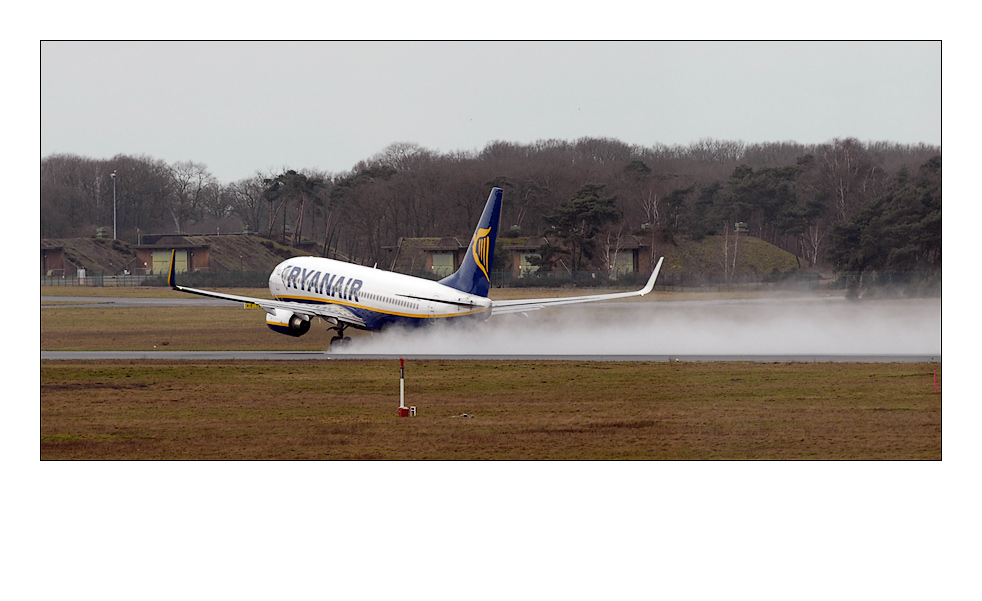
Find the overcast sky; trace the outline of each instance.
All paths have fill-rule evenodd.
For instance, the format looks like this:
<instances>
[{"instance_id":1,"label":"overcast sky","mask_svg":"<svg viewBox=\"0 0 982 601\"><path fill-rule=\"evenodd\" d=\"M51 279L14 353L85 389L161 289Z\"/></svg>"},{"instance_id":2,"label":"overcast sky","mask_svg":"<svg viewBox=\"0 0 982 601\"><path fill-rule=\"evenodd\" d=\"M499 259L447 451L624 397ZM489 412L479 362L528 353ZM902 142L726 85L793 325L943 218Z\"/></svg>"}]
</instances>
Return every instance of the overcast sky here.
<instances>
[{"instance_id":1,"label":"overcast sky","mask_svg":"<svg viewBox=\"0 0 982 601\"><path fill-rule=\"evenodd\" d=\"M817 144L838 137L941 146L941 42L42 42L41 47L41 156L69 153L107 159L117 154L145 155L171 163L188 160L204 163L219 180L227 183L253 175L257 171L312 168L334 173L346 171L395 142L411 142L439 152L479 150L493 140L527 143L542 139L574 140L584 136L613 138L644 146L686 144L705 138L759 142L788 141Z\"/></svg>"}]
</instances>

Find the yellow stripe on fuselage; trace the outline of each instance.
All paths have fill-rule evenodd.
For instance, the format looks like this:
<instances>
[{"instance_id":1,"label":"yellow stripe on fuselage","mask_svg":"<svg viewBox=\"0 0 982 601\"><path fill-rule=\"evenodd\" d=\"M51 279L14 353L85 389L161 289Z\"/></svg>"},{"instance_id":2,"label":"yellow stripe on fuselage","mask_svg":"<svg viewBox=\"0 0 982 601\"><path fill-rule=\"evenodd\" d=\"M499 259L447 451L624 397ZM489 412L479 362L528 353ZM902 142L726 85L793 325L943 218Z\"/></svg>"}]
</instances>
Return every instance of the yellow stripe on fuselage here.
<instances>
[{"instance_id":1,"label":"yellow stripe on fuselage","mask_svg":"<svg viewBox=\"0 0 982 601\"><path fill-rule=\"evenodd\" d=\"M342 301L327 301L321 298L286 295L275 297L276 300L285 301L306 301L310 304L317 305L327 305L332 304L361 309L373 312L396 316L421 319L446 318L471 315L481 313L490 308L483 308L465 312L442 314L416 313L405 313L397 311L383 309Z\"/></svg>"}]
</instances>

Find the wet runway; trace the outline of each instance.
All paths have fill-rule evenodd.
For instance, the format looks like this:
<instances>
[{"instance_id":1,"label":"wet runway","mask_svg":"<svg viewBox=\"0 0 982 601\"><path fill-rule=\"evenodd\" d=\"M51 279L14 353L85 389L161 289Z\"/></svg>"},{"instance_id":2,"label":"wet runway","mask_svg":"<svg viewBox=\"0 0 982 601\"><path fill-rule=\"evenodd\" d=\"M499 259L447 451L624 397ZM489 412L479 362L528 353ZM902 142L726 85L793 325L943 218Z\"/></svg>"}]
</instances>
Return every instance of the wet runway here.
<instances>
[{"instance_id":1,"label":"wet runway","mask_svg":"<svg viewBox=\"0 0 982 601\"><path fill-rule=\"evenodd\" d=\"M341 361L368 360L389 360L396 361L401 358L412 360L475 360L498 361L583 361L598 362L617 361L640 362L761 362L774 363L797 362L847 362L870 363L899 362L941 362L941 355L806 355L519 355L413 355L385 355L346 353L275 351L46 351L42 351L41 360L150 360L165 361L169 360L196 361L212 360L225 361L233 360L286 361L328 360Z\"/></svg>"}]
</instances>

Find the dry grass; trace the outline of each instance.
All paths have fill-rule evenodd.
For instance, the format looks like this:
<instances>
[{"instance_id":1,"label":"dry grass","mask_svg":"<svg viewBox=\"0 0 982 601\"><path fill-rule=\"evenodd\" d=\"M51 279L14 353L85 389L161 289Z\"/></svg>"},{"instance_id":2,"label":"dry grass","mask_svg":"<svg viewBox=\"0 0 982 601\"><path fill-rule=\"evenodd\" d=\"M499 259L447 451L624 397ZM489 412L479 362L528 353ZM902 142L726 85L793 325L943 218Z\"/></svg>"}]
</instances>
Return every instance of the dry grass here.
<instances>
[{"instance_id":1,"label":"dry grass","mask_svg":"<svg viewBox=\"0 0 982 601\"><path fill-rule=\"evenodd\" d=\"M46 308L41 311L41 350L111 350L132 351L161 350L326 350L334 333L326 331L330 324L317 320L309 333L301 338L295 338L275 333L266 326L265 313L260 309L244 309L239 305L209 307L168 307L78 308Z\"/></svg>"},{"instance_id":2,"label":"dry grass","mask_svg":"<svg viewBox=\"0 0 982 601\"><path fill-rule=\"evenodd\" d=\"M374 361L288 362L41 362L41 459L796 459L941 459L941 396L933 394L932 372L941 366L926 364L824 364L650 363L413 361L407 367L407 403L419 407L417 418L396 418L398 402L398 363Z\"/></svg>"}]
</instances>

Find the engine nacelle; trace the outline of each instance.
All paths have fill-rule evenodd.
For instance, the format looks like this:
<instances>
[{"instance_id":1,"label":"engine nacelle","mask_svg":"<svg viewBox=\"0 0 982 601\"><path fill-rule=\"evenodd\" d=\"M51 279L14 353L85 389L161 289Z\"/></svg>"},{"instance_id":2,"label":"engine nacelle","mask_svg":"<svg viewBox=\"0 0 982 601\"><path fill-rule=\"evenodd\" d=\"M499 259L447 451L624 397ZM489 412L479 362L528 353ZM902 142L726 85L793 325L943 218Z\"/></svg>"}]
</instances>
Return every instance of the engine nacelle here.
<instances>
[{"instance_id":1,"label":"engine nacelle","mask_svg":"<svg viewBox=\"0 0 982 601\"><path fill-rule=\"evenodd\" d=\"M298 337L303 335L309 331L311 324L310 320L304 317L282 309L275 309L273 314L267 313L266 322L269 328L278 333L289 335L294 337Z\"/></svg>"}]
</instances>

